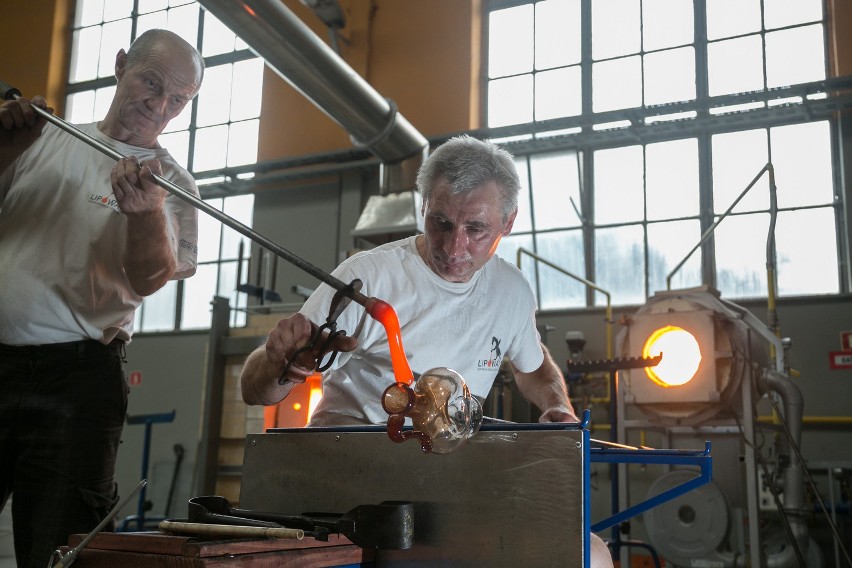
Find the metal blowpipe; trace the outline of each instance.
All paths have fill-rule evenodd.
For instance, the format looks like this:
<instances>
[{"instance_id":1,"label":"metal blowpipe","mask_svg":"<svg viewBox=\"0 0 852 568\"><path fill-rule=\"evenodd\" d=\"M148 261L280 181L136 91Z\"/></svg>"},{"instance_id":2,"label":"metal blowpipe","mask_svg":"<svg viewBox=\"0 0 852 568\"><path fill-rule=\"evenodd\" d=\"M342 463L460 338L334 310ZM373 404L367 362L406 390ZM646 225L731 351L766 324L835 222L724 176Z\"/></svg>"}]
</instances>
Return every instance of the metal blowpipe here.
<instances>
[{"instance_id":1,"label":"metal blowpipe","mask_svg":"<svg viewBox=\"0 0 852 568\"><path fill-rule=\"evenodd\" d=\"M368 298L345 283L256 232L247 226L211 206L185 189L158 175L152 174L157 183L173 195L185 201L258 244L349 297L359 304L366 307ZM114 149L85 133L63 119L35 105L30 106L39 115L61 129L106 155L116 160L127 157ZM23 96L19 90L0 80L0 100L16 100Z\"/></svg>"}]
</instances>

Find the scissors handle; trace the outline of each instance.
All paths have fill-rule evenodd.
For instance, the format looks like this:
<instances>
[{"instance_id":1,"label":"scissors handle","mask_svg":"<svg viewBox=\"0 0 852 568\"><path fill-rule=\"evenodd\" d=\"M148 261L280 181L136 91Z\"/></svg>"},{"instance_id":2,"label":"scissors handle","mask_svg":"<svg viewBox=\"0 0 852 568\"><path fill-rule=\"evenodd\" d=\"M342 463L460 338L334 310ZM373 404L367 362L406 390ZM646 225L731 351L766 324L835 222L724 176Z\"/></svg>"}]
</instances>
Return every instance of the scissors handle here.
<instances>
[{"instance_id":1,"label":"scissors handle","mask_svg":"<svg viewBox=\"0 0 852 568\"><path fill-rule=\"evenodd\" d=\"M313 370L317 372L323 372L330 368L340 349L333 347L335 339L341 335L345 335L345 331L336 329L336 323L326 323L319 327L308 342L308 343L296 350L289 359L278 380L279 385L283 385L288 381L287 376L292 367L302 354L308 353L313 357L315 354L315 364ZM323 332L328 332L326 339L322 340ZM328 357L324 364L322 361L328 354Z\"/></svg>"}]
</instances>

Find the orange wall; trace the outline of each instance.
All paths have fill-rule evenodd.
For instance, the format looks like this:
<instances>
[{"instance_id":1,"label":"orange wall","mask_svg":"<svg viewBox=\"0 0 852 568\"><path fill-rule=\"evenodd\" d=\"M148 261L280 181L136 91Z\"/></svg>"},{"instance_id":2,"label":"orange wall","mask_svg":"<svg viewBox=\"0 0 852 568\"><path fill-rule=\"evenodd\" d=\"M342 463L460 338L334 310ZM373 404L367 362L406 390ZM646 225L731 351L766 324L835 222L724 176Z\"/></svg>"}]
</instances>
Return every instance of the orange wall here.
<instances>
[{"instance_id":1,"label":"orange wall","mask_svg":"<svg viewBox=\"0 0 852 568\"><path fill-rule=\"evenodd\" d=\"M480 8L480 0L339 0L346 14L346 26L341 32L342 39L338 42L341 58L368 82L382 96L393 100L402 115L426 137L478 127L478 81L480 39L478 31L472 33ZM263 105L259 146L259 160L352 148L348 133L267 67L264 79ZM286 5L327 42L328 34L321 22L298 0L285 0Z\"/></svg>"},{"instance_id":2,"label":"orange wall","mask_svg":"<svg viewBox=\"0 0 852 568\"><path fill-rule=\"evenodd\" d=\"M3 13L0 17L0 36L3 42L2 55L0 59L0 80L20 90L25 97L44 95L59 115L64 108L64 87L67 75L67 48L69 44L68 33L72 0L28 0L27 2L11 3L3 6Z\"/></svg>"}]
</instances>

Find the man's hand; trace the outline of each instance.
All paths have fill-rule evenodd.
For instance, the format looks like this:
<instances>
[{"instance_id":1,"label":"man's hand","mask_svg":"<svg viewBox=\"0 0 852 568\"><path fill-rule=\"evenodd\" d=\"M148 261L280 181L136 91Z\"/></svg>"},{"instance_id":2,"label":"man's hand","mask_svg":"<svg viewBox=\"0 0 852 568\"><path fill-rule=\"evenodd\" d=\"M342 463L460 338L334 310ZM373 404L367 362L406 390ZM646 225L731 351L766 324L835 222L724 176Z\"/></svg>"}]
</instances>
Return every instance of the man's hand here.
<instances>
[{"instance_id":1,"label":"man's hand","mask_svg":"<svg viewBox=\"0 0 852 568\"><path fill-rule=\"evenodd\" d=\"M282 319L270 333L265 344L257 348L248 356L241 374L241 390L244 403L251 405L275 405L288 395L294 383L303 383L317 366L317 360L325 353L318 353L314 350L307 350L288 368L287 381L279 385L278 379L286 367L290 357L300 348L308 344L318 327L303 315L298 313L288 318ZM351 351L357 347L357 338L341 335L333 340L328 350ZM316 343L324 345L326 337Z\"/></svg>"},{"instance_id":2,"label":"man's hand","mask_svg":"<svg viewBox=\"0 0 852 568\"><path fill-rule=\"evenodd\" d=\"M153 175L162 176L161 166L158 160L154 159L140 163L135 156L119 159L111 172L111 184L115 198L122 212L127 215L152 213L162 211L168 192L158 185Z\"/></svg>"},{"instance_id":3,"label":"man's hand","mask_svg":"<svg viewBox=\"0 0 852 568\"><path fill-rule=\"evenodd\" d=\"M267 361L272 367L277 369L279 374L283 372L295 352L308 344L313 336L317 332L318 326L301 314L296 313L293 317L280 320L268 337L265 347ZM328 333L324 332L323 336L318 339L314 348L304 351L293 361L288 370L287 378L290 382L299 383L304 382L307 377L312 374L325 354L331 351L352 351L357 345L357 339L343 335L336 336L330 345L326 346Z\"/></svg>"},{"instance_id":4,"label":"man's hand","mask_svg":"<svg viewBox=\"0 0 852 568\"><path fill-rule=\"evenodd\" d=\"M15 100L3 102L0 106L0 172L4 171L15 159L34 143L41 133L47 121L33 110L32 106L35 105L52 113L53 109L47 106L46 100L41 96L36 96L31 101L21 97Z\"/></svg>"},{"instance_id":5,"label":"man's hand","mask_svg":"<svg viewBox=\"0 0 852 568\"><path fill-rule=\"evenodd\" d=\"M559 407L550 408L543 412L539 419L540 423L580 422L573 409L559 406Z\"/></svg>"}]
</instances>

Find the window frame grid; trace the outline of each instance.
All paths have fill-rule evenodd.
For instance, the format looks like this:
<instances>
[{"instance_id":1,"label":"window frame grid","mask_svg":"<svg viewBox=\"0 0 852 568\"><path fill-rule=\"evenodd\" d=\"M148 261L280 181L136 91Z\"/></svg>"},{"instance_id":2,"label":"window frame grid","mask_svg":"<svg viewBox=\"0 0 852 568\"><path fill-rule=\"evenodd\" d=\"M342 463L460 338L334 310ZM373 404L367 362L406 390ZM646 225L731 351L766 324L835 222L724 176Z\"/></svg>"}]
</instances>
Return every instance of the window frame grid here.
<instances>
[{"instance_id":1,"label":"window frame grid","mask_svg":"<svg viewBox=\"0 0 852 568\"><path fill-rule=\"evenodd\" d=\"M710 97L707 56L706 25L706 5L704 0L694 0L693 9L696 95L694 100L593 113L592 109L591 0L581 0L581 69L582 115L507 126L480 129L479 136L493 139L529 163L531 156L538 152L551 152L558 148L580 152L582 164L581 210L587 219L594 219L594 152L603 149L635 145L642 146L644 164L645 145L653 142L695 138L698 144L699 219L701 235L714 223L711 141L715 134L825 120L829 122L832 171L835 197L842 187L838 165L841 155L838 145L838 124L834 116L838 103L807 98L812 93L830 93L832 88L852 86L852 78L828 79L779 88L767 88L766 33L819 24L822 29L826 78L830 64L826 15L824 8L820 20L788 25L767 30L761 4L761 30L746 35L760 35L761 45L763 90ZM536 0L487 0L483 7L481 119L487 125L489 72L489 15L491 11L536 3ZM845 239L846 226L841 199L832 204L787 208L778 208L776 212L832 207L835 219L838 269L838 293L848 293L851 286L845 260L849 253ZM586 273L580 276L596 282L594 230L603 227L637 224L633 223L597 225L593 221L582 224ZM700 254L702 283L716 287L716 273L714 239L712 234L690 258ZM650 224L676 220L648 221L646 212L641 222L644 245L643 279L646 299L651 295L648 256L648 228ZM678 121L652 128L643 121L656 115L695 110L696 120ZM749 111L746 121L740 112L713 114L710 110L755 100L763 104L760 109ZM771 103L784 96L801 96L800 108L792 110ZM632 127L594 132L594 125L625 120L631 120ZM674 49L670 46L645 52L643 37L638 54L642 59L642 94L644 102L644 54ZM597 307L594 289L586 291L586 307ZM533 221L532 230L517 234L528 234L536 248L538 231ZM548 137L546 133L574 129L576 134ZM541 284L536 262L535 296L540 298ZM531 205L536 197L531 178L529 188ZM767 151L771 160L771 142L767 135ZM848 99L842 99L841 106L852 106ZM534 64L529 73L534 77L537 71ZM627 57L621 54L601 61ZM643 192L648 190L643 179ZM756 164L756 173L763 164Z\"/></svg>"},{"instance_id":2,"label":"window frame grid","mask_svg":"<svg viewBox=\"0 0 852 568\"><path fill-rule=\"evenodd\" d=\"M200 328L183 329L182 315L186 288L183 280L176 280L174 326L172 330L153 330L147 331L143 328L146 306L144 300L137 310L138 326L136 334L148 334L171 333L184 331L197 332ZM193 166L197 132L198 96L191 100L189 123L187 127L188 137L186 170L197 180L208 176L213 172L230 170L227 166L217 170L205 171L203 176L196 173ZM115 86L117 82L115 75L75 82L70 82L70 76L66 80L63 107L67 104L68 98L74 94ZM203 57L205 68L209 68L259 58L249 48L243 48L224 53ZM217 265L215 289L219 290L222 276L221 264L231 262L237 262L237 259L222 258L222 235L225 227L221 225L219 247L217 259L199 262L199 266L206 265ZM131 31L125 49L137 38L139 11L139 0L134 0L132 10L129 16L131 23ZM75 34L81 29L98 26L102 27L106 22L103 18L97 22L78 26L74 20L70 30L67 53L73 53ZM206 12L199 4L198 17L198 25L195 46L202 46L204 39L204 20ZM71 12L73 19L77 9L77 1L74 1ZM234 122L229 117L225 124L229 129ZM176 7L168 6L161 10L167 12ZM251 247L248 247L249 255L242 261L247 262L250 257ZM204 198L203 185L199 185L199 190ZM232 317L232 325L236 324L236 318ZM216 196L220 198L228 196Z\"/></svg>"}]
</instances>

